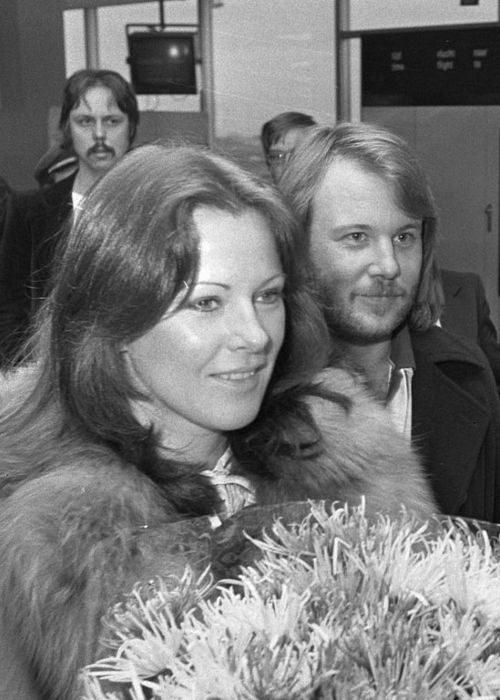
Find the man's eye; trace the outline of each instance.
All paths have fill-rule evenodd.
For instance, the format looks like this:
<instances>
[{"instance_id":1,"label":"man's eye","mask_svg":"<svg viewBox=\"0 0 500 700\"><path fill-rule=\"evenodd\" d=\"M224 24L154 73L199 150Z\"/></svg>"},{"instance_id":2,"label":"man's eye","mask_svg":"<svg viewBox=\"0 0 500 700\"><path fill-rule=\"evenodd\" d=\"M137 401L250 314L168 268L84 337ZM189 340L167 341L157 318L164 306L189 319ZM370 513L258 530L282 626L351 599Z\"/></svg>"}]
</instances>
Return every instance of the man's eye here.
<instances>
[{"instance_id":1,"label":"man's eye","mask_svg":"<svg viewBox=\"0 0 500 700\"><path fill-rule=\"evenodd\" d=\"M398 234L394 239L396 243L403 246L407 246L412 244L415 240L415 235L411 232L405 232Z\"/></svg>"},{"instance_id":2,"label":"man's eye","mask_svg":"<svg viewBox=\"0 0 500 700\"><path fill-rule=\"evenodd\" d=\"M268 157L269 160L273 162L280 162L285 160L285 159L289 154L288 152L280 151L272 151L274 152L269 152Z\"/></svg>"},{"instance_id":3,"label":"man's eye","mask_svg":"<svg viewBox=\"0 0 500 700\"><path fill-rule=\"evenodd\" d=\"M355 242L359 242L363 240L365 236L364 232L358 231L354 231L347 234L346 239Z\"/></svg>"}]
</instances>

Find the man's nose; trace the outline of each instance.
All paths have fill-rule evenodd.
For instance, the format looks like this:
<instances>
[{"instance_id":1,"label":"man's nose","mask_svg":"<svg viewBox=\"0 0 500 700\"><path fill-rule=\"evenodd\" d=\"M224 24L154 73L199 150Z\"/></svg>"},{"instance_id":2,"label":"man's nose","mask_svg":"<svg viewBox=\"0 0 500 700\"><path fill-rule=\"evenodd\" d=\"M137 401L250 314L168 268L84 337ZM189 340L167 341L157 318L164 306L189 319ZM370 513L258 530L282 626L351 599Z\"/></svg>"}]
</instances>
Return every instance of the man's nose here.
<instances>
[{"instance_id":1,"label":"man's nose","mask_svg":"<svg viewBox=\"0 0 500 700\"><path fill-rule=\"evenodd\" d=\"M388 279L392 279L396 277L400 274L400 267L392 241L384 241L375 248L374 256L368 272L374 276L382 276Z\"/></svg>"},{"instance_id":2,"label":"man's nose","mask_svg":"<svg viewBox=\"0 0 500 700\"><path fill-rule=\"evenodd\" d=\"M94 130L93 134L95 141L99 140L104 141L106 137L106 130L103 122L97 119L94 125Z\"/></svg>"}]
</instances>

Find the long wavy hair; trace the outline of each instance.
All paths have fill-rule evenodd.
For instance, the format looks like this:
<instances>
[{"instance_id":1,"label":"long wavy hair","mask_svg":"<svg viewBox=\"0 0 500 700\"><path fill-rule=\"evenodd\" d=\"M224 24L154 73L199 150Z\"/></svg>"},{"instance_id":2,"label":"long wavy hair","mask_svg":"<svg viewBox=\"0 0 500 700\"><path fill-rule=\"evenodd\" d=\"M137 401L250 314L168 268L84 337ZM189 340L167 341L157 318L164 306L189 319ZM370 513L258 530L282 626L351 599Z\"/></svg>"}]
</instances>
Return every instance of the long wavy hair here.
<instances>
[{"instance_id":1,"label":"long wavy hair","mask_svg":"<svg viewBox=\"0 0 500 700\"><path fill-rule=\"evenodd\" d=\"M413 218L421 218L423 222L423 259L417 295L408 320L411 329L423 332L435 324L441 313L444 300L436 258L437 228L437 212L432 192L422 167L409 145L400 137L384 128L366 123L340 123L334 127L310 127L304 139L294 150L280 179L280 188L297 214L306 233L310 228L313 211L313 201L329 167L337 159L347 159L355 162L368 171L383 178L390 186L400 209Z\"/></svg>"},{"instance_id":2,"label":"long wavy hair","mask_svg":"<svg viewBox=\"0 0 500 700\"><path fill-rule=\"evenodd\" d=\"M149 145L130 151L93 186L84 201L82 210L56 256L51 290L37 318L38 329L31 342L33 388L29 396L19 399L16 413L0 416L0 443L14 439L18 454L29 452L29 459L19 463L14 481L29 477L31 472L51 468L37 458L34 443L53 439L55 447L63 434L83 436L90 444L106 446L166 488L176 481L176 493L185 492L177 506L179 510L196 511L197 497L189 482L189 469L160 457L159 442L152 427L142 426L134 416L131 403L140 396L127 372L122 348L157 324L174 302L189 296L196 278L199 261L199 236L192 219L195 208L205 206L236 215L250 208L263 215L273 235L286 278L284 293L286 313L286 332L264 402L272 405L277 387L286 385L326 364L327 335L322 316L309 291L303 268L304 242L296 219L276 190L232 162L201 147ZM250 432L235 433L234 440L258 445L260 439ZM258 420L256 432L264 430Z\"/></svg>"}]
</instances>

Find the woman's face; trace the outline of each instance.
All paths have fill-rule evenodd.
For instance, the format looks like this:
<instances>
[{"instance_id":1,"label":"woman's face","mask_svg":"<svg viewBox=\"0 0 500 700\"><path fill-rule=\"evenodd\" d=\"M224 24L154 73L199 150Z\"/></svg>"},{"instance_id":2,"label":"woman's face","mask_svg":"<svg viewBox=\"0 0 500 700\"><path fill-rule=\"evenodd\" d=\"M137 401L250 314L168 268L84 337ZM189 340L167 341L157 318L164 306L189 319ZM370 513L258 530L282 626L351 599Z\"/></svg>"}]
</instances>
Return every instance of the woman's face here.
<instances>
[{"instance_id":1,"label":"woman's face","mask_svg":"<svg viewBox=\"0 0 500 700\"><path fill-rule=\"evenodd\" d=\"M156 428L163 428L163 438L167 447L190 448L200 438L245 426L256 417L284 337L285 327L285 312L283 293L285 279L273 236L264 218L256 211L249 209L236 216L220 210L199 207L193 217L200 241L200 267L195 286L185 307L176 310L175 306L146 334L126 347L130 370L137 385L151 400L139 407L138 419L153 421Z\"/></svg>"}]
</instances>

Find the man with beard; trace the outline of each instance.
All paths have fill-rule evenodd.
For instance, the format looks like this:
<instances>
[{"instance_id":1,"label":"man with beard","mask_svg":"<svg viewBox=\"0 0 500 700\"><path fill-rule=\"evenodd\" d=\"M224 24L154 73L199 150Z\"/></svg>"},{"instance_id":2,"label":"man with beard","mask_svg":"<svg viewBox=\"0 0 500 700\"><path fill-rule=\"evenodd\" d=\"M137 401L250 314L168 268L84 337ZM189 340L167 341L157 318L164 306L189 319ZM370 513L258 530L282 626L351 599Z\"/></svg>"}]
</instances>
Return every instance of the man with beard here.
<instances>
[{"instance_id":1,"label":"man with beard","mask_svg":"<svg viewBox=\"0 0 500 700\"><path fill-rule=\"evenodd\" d=\"M500 474L499 467L500 409L491 367L478 346L437 326L444 301L435 259L437 224L433 197L421 167L408 145L396 135L374 125L345 123L334 127L311 127L289 159L278 184L302 221L309 243L313 277L330 328L332 362L341 362L352 368L371 389L375 398L386 406L388 416L421 453L439 506L444 513L498 522L500 518Z\"/></svg>"},{"instance_id":2,"label":"man with beard","mask_svg":"<svg viewBox=\"0 0 500 700\"><path fill-rule=\"evenodd\" d=\"M82 199L88 190L131 146L136 134L139 118L137 99L132 88L124 78L114 71L83 69L75 73L66 81L59 123L62 140L61 149L72 149L78 160L78 168L72 175L48 187L13 195L12 213L4 232L0 254L0 365L5 368L23 361L26 353L24 343L29 334L31 320L46 292L52 262L58 243L64 235L65 227L78 212Z\"/></svg>"}]
</instances>

